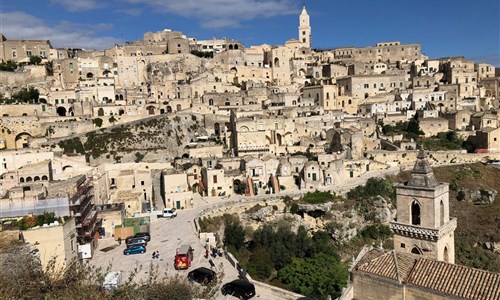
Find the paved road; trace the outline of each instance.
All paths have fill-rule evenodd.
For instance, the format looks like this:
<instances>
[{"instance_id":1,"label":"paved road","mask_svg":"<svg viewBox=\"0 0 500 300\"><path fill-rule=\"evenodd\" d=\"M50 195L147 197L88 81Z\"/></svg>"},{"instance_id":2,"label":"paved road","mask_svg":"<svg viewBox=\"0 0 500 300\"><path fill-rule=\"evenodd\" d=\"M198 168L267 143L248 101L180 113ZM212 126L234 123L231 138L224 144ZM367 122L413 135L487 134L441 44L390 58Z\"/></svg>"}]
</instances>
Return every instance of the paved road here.
<instances>
[{"instance_id":1,"label":"paved road","mask_svg":"<svg viewBox=\"0 0 500 300\"><path fill-rule=\"evenodd\" d=\"M147 253L127 256L123 255L125 244L119 245L113 238L99 240L99 244L91 261L92 264L105 268L110 265L113 271L121 270L125 280L132 272L136 272L135 281L147 280L151 265L157 267L159 275L187 277L188 270L175 270L173 265L176 249L185 244L191 245L194 249L194 258L191 270L202 266L210 268L210 264L204 256L204 242L199 240L193 222L202 212L226 205L231 205L231 202L250 201L256 202L271 198L276 198L285 195L297 196L309 192L304 190L272 195L263 195L250 198L238 195L234 195L228 198L205 198L203 204L193 209L178 211L178 216L172 219L160 218L150 224L151 239L147 247ZM341 187L326 190L332 190L337 191L349 189L360 184L364 184L368 178L397 173L399 167L385 170L374 171L361 177L353 179ZM223 271L222 284L235 279L239 275L226 259L217 257L213 260L217 268L223 265ZM256 287L257 299L284 299L283 296L270 289ZM154 260L150 256L155 251L160 251L160 259ZM224 297L218 293L215 299L235 299L229 296Z\"/></svg>"}]
</instances>

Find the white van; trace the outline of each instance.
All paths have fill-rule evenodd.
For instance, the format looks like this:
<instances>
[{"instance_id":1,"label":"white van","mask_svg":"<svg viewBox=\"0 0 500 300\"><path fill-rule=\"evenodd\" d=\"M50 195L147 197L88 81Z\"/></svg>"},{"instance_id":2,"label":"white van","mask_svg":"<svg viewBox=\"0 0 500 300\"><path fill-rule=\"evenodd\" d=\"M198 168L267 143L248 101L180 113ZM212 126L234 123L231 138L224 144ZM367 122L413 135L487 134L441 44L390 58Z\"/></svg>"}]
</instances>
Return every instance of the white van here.
<instances>
[{"instance_id":1,"label":"white van","mask_svg":"<svg viewBox=\"0 0 500 300\"><path fill-rule=\"evenodd\" d=\"M163 210L163 214L162 214L164 218L173 218L177 216L177 213L174 209L170 208L166 208Z\"/></svg>"},{"instance_id":2,"label":"white van","mask_svg":"<svg viewBox=\"0 0 500 300\"><path fill-rule=\"evenodd\" d=\"M114 271L107 274L106 275L103 284L104 289L109 290L107 291L113 290L113 289L118 287L122 282L122 272L120 271Z\"/></svg>"}]
</instances>

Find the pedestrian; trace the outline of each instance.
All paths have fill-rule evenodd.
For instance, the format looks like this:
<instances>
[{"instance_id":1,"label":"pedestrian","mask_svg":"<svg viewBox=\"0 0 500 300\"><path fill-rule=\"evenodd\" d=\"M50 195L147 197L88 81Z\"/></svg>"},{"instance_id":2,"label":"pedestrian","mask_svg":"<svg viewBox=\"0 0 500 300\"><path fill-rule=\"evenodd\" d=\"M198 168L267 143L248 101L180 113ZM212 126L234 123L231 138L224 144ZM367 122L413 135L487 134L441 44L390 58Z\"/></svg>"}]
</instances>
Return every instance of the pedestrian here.
<instances>
[{"instance_id":1,"label":"pedestrian","mask_svg":"<svg viewBox=\"0 0 500 300\"><path fill-rule=\"evenodd\" d=\"M159 259L160 254L159 251L156 251L156 259Z\"/></svg>"},{"instance_id":2,"label":"pedestrian","mask_svg":"<svg viewBox=\"0 0 500 300\"><path fill-rule=\"evenodd\" d=\"M155 259L156 255L156 251L155 250L152 254L152 259Z\"/></svg>"},{"instance_id":3,"label":"pedestrian","mask_svg":"<svg viewBox=\"0 0 500 300\"><path fill-rule=\"evenodd\" d=\"M121 237L119 237L118 240L119 245L121 245L122 241Z\"/></svg>"}]
</instances>

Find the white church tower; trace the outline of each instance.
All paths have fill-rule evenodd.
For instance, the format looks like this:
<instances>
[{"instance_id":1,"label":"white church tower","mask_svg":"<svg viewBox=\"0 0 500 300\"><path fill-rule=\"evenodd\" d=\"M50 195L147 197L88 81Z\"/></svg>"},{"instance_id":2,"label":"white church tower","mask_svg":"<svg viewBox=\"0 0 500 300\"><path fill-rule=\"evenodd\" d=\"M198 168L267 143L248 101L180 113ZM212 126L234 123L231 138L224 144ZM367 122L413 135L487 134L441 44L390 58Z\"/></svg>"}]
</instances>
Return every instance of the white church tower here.
<instances>
[{"instance_id":1,"label":"white church tower","mask_svg":"<svg viewBox=\"0 0 500 300\"><path fill-rule=\"evenodd\" d=\"M305 47L310 48L311 46L311 34L310 19L306 9L305 6L304 6L300 15L299 20L299 40L302 44Z\"/></svg>"}]
</instances>

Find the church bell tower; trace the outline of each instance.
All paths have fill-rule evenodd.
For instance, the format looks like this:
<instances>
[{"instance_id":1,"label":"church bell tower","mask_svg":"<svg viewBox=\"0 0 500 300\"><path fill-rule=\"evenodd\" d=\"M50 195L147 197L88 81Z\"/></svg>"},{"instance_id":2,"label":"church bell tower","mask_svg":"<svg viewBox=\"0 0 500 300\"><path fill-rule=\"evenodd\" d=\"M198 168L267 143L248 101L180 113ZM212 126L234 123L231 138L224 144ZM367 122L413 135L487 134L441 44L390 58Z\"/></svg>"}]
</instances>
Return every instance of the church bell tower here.
<instances>
[{"instance_id":1,"label":"church bell tower","mask_svg":"<svg viewBox=\"0 0 500 300\"><path fill-rule=\"evenodd\" d=\"M396 188L397 198L397 220L391 222L391 228L394 232L394 248L396 251L416 254L429 258L447 262L454 263L455 254L454 247L454 231L457 225L456 218L449 218L449 187L447 183L438 183L428 162L424 151L420 149L417 160L411 173L411 178L409 182Z\"/></svg>"},{"instance_id":2,"label":"church bell tower","mask_svg":"<svg viewBox=\"0 0 500 300\"><path fill-rule=\"evenodd\" d=\"M306 9L304 5L303 8L299 18L299 40L301 44L305 47L310 48L311 46L311 34L310 19Z\"/></svg>"}]
</instances>

